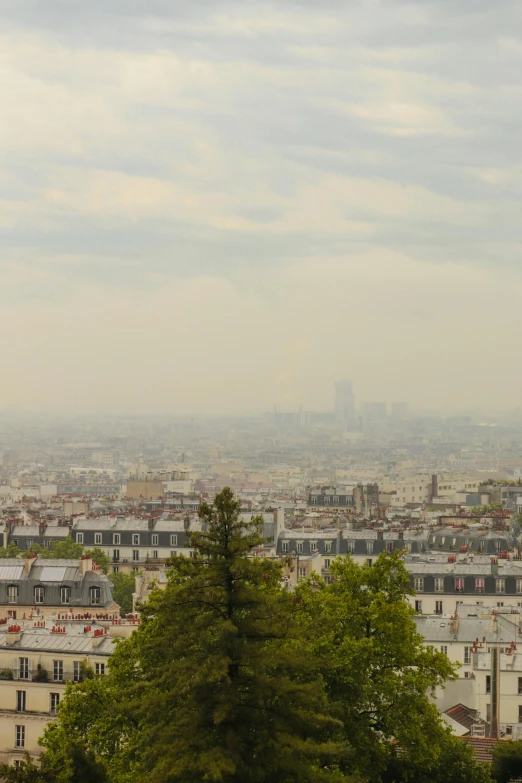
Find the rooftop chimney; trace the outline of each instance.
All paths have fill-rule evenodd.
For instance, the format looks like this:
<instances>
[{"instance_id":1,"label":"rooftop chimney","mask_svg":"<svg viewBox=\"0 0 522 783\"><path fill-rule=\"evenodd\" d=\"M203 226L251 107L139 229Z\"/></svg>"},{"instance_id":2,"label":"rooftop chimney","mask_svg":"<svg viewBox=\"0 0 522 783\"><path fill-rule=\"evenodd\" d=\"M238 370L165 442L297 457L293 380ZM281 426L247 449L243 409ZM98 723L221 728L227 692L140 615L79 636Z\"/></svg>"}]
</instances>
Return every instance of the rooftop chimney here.
<instances>
[{"instance_id":1,"label":"rooftop chimney","mask_svg":"<svg viewBox=\"0 0 522 783\"><path fill-rule=\"evenodd\" d=\"M453 636L456 636L458 632L459 623L459 619L458 614L455 610L455 612L451 619L450 624L450 631Z\"/></svg>"},{"instance_id":2,"label":"rooftop chimney","mask_svg":"<svg viewBox=\"0 0 522 783\"><path fill-rule=\"evenodd\" d=\"M30 554L25 558L24 563L24 576L29 576L30 571L34 563L37 559L37 554Z\"/></svg>"},{"instance_id":3,"label":"rooftop chimney","mask_svg":"<svg viewBox=\"0 0 522 783\"><path fill-rule=\"evenodd\" d=\"M21 626L15 623L15 624L8 626L6 634L6 644L11 646L20 641L21 635Z\"/></svg>"},{"instance_id":4,"label":"rooftop chimney","mask_svg":"<svg viewBox=\"0 0 522 783\"><path fill-rule=\"evenodd\" d=\"M87 572L93 570L93 564L92 559L90 554L83 554L79 561L79 567L80 577L83 578Z\"/></svg>"}]
</instances>

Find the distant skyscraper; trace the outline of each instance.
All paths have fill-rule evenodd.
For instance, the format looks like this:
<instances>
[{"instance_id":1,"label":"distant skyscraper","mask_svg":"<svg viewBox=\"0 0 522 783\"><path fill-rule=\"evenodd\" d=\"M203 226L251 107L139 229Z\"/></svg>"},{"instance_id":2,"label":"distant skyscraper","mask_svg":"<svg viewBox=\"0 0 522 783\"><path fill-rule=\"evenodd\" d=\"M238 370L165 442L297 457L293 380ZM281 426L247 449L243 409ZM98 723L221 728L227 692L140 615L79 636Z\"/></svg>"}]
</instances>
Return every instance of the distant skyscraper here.
<instances>
[{"instance_id":1,"label":"distant skyscraper","mask_svg":"<svg viewBox=\"0 0 522 783\"><path fill-rule=\"evenodd\" d=\"M351 382L346 380L335 382L335 410L336 418L339 423L345 424L355 419L355 401Z\"/></svg>"}]
</instances>

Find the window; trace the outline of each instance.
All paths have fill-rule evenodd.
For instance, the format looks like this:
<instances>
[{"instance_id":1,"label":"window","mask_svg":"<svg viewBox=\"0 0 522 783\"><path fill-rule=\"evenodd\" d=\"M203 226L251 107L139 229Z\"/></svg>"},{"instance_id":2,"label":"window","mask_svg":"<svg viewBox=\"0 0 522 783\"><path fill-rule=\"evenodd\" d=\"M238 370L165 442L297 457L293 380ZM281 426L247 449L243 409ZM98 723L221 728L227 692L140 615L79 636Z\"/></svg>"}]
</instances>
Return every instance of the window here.
<instances>
[{"instance_id":1,"label":"window","mask_svg":"<svg viewBox=\"0 0 522 783\"><path fill-rule=\"evenodd\" d=\"M16 611L14 610L8 610L7 613L8 619L16 619L17 615Z\"/></svg>"},{"instance_id":2,"label":"window","mask_svg":"<svg viewBox=\"0 0 522 783\"><path fill-rule=\"evenodd\" d=\"M485 587L485 582L484 578L476 578L475 581L475 592L478 593L484 593Z\"/></svg>"},{"instance_id":3,"label":"window","mask_svg":"<svg viewBox=\"0 0 522 783\"><path fill-rule=\"evenodd\" d=\"M101 545L102 543L102 533L95 533L94 537L94 541L95 545Z\"/></svg>"},{"instance_id":4,"label":"window","mask_svg":"<svg viewBox=\"0 0 522 783\"><path fill-rule=\"evenodd\" d=\"M152 559L156 560L159 559L158 556L158 550L153 550L152 553Z\"/></svg>"},{"instance_id":5,"label":"window","mask_svg":"<svg viewBox=\"0 0 522 783\"><path fill-rule=\"evenodd\" d=\"M44 540L43 544L45 548L50 548L51 544L51 541L49 540Z\"/></svg>"},{"instance_id":6,"label":"window","mask_svg":"<svg viewBox=\"0 0 522 783\"><path fill-rule=\"evenodd\" d=\"M15 746L18 748L25 748L25 725L15 725Z\"/></svg>"},{"instance_id":7,"label":"window","mask_svg":"<svg viewBox=\"0 0 522 783\"><path fill-rule=\"evenodd\" d=\"M489 722L491 721L491 705L492 704L488 703L486 705L486 721Z\"/></svg>"},{"instance_id":8,"label":"window","mask_svg":"<svg viewBox=\"0 0 522 783\"><path fill-rule=\"evenodd\" d=\"M63 660L53 660L53 677L54 681L63 681Z\"/></svg>"},{"instance_id":9,"label":"window","mask_svg":"<svg viewBox=\"0 0 522 783\"><path fill-rule=\"evenodd\" d=\"M113 545L120 545L121 541L121 536L119 533L115 533L114 535L113 533Z\"/></svg>"},{"instance_id":10,"label":"window","mask_svg":"<svg viewBox=\"0 0 522 783\"><path fill-rule=\"evenodd\" d=\"M306 567L300 567L299 570L299 579L306 578Z\"/></svg>"},{"instance_id":11,"label":"window","mask_svg":"<svg viewBox=\"0 0 522 783\"><path fill-rule=\"evenodd\" d=\"M80 544L83 544L84 542L84 534L82 533L77 533L76 536L76 542Z\"/></svg>"},{"instance_id":12,"label":"window","mask_svg":"<svg viewBox=\"0 0 522 783\"><path fill-rule=\"evenodd\" d=\"M371 567L372 565L372 559L367 559L365 562L367 567Z\"/></svg>"},{"instance_id":13,"label":"window","mask_svg":"<svg viewBox=\"0 0 522 783\"><path fill-rule=\"evenodd\" d=\"M31 549L32 548L34 544L34 540L30 539L28 539L27 544L27 549Z\"/></svg>"},{"instance_id":14,"label":"window","mask_svg":"<svg viewBox=\"0 0 522 783\"><path fill-rule=\"evenodd\" d=\"M44 587L40 586L38 586L34 588L34 600L35 604L43 604L44 602L44 598L45 592Z\"/></svg>"},{"instance_id":15,"label":"window","mask_svg":"<svg viewBox=\"0 0 522 783\"><path fill-rule=\"evenodd\" d=\"M117 573L119 570L119 566L113 566L113 573Z\"/></svg>"},{"instance_id":16,"label":"window","mask_svg":"<svg viewBox=\"0 0 522 783\"><path fill-rule=\"evenodd\" d=\"M302 541L298 541L297 543L296 541L296 552L299 553L303 553L303 551L304 545Z\"/></svg>"},{"instance_id":17,"label":"window","mask_svg":"<svg viewBox=\"0 0 522 783\"><path fill-rule=\"evenodd\" d=\"M329 570L331 561L330 559L325 559L324 562L324 568Z\"/></svg>"},{"instance_id":18,"label":"window","mask_svg":"<svg viewBox=\"0 0 522 783\"><path fill-rule=\"evenodd\" d=\"M463 592L464 590L464 578L460 577L456 577L458 578L455 578L455 591L458 592Z\"/></svg>"},{"instance_id":19,"label":"window","mask_svg":"<svg viewBox=\"0 0 522 783\"><path fill-rule=\"evenodd\" d=\"M496 592L499 593L505 593L505 579L501 578L497 579L496 580Z\"/></svg>"},{"instance_id":20,"label":"window","mask_svg":"<svg viewBox=\"0 0 522 783\"><path fill-rule=\"evenodd\" d=\"M318 551L317 541L310 541L310 553L313 553L314 551Z\"/></svg>"},{"instance_id":21,"label":"window","mask_svg":"<svg viewBox=\"0 0 522 783\"><path fill-rule=\"evenodd\" d=\"M284 553L288 553L289 549L289 542L287 541L283 541L282 544L282 552Z\"/></svg>"},{"instance_id":22,"label":"window","mask_svg":"<svg viewBox=\"0 0 522 783\"><path fill-rule=\"evenodd\" d=\"M435 592L444 592L444 578L440 577L436 577L434 580L434 588Z\"/></svg>"},{"instance_id":23,"label":"window","mask_svg":"<svg viewBox=\"0 0 522 783\"><path fill-rule=\"evenodd\" d=\"M516 579L516 593L518 594L522 594L522 579Z\"/></svg>"},{"instance_id":24,"label":"window","mask_svg":"<svg viewBox=\"0 0 522 783\"><path fill-rule=\"evenodd\" d=\"M404 544L404 548L409 552L411 552L412 546L411 542L407 542ZM389 551L393 551L393 546L392 549Z\"/></svg>"},{"instance_id":25,"label":"window","mask_svg":"<svg viewBox=\"0 0 522 783\"><path fill-rule=\"evenodd\" d=\"M71 588L68 586L61 586L60 591L60 598L61 604L69 604L71 599Z\"/></svg>"},{"instance_id":26,"label":"window","mask_svg":"<svg viewBox=\"0 0 522 783\"><path fill-rule=\"evenodd\" d=\"M355 551L355 541L351 540L347 541L347 552L350 553L354 553Z\"/></svg>"},{"instance_id":27,"label":"window","mask_svg":"<svg viewBox=\"0 0 522 783\"><path fill-rule=\"evenodd\" d=\"M444 614L443 613L443 602L441 601L436 601L435 604L435 614L440 615Z\"/></svg>"},{"instance_id":28,"label":"window","mask_svg":"<svg viewBox=\"0 0 522 783\"><path fill-rule=\"evenodd\" d=\"M8 603L17 603L18 601L18 587L15 585L9 585L7 589L8 599Z\"/></svg>"},{"instance_id":29,"label":"window","mask_svg":"<svg viewBox=\"0 0 522 783\"><path fill-rule=\"evenodd\" d=\"M120 550L118 549L114 549L113 552L113 562L119 562L120 558Z\"/></svg>"},{"instance_id":30,"label":"window","mask_svg":"<svg viewBox=\"0 0 522 783\"><path fill-rule=\"evenodd\" d=\"M441 537L441 545L444 545L445 541L445 537L443 537L445 536Z\"/></svg>"},{"instance_id":31,"label":"window","mask_svg":"<svg viewBox=\"0 0 522 783\"><path fill-rule=\"evenodd\" d=\"M30 674L29 659L25 657L21 657L18 659L19 663L19 679L26 679L26 680L30 679Z\"/></svg>"},{"instance_id":32,"label":"window","mask_svg":"<svg viewBox=\"0 0 522 783\"><path fill-rule=\"evenodd\" d=\"M105 663L95 663L95 675L97 676L101 676L105 674Z\"/></svg>"},{"instance_id":33,"label":"window","mask_svg":"<svg viewBox=\"0 0 522 783\"><path fill-rule=\"evenodd\" d=\"M99 605L100 603L100 594L101 592L99 587L91 587L89 591L90 597L90 601L91 605Z\"/></svg>"},{"instance_id":34,"label":"window","mask_svg":"<svg viewBox=\"0 0 522 783\"><path fill-rule=\"evenodd\" d=\"M521 695L522 695L522 677L518 677L518 694Z\"/></svg>"},{"instance_id":35,"label":"window","mask_svg":"<svg viewBox=\"0 0 522 783\"><path fill-rule=\"evenodd\" d=\"M324 552L326 553L330 553L332 550L332 541L325 541L324 544Z\"/></svg>"},{"instance_id":36,"label":"window","mask_svg":"<svg viewBox=\"0 0 522 783\"><path fill-rule=\"evenodd\" d=\"M485 689L485 693L488 694L492 693L491 692L491 677L490 675L486 675Z\"/></svg>"},{"instance_id":37,"label":"window","mask_svg":"<svg viewBox=\"0 0 522 783\"><path fill-rule=\"evenodd\" d=\"M81 680L81 662L79 661L74 661L73 664L73 681L76 682L80 682Z\"/></svg>"},{"instance_id":38,"label":"window","mask_svg":"<svg viewBox=\"0 0 522 783\"><path fill-rule=\"evenodd\" d=\"M140 543L140 535L138 534L133 534L132 537L132 544L135 545L139 545Z\"/></svg>"},{"instance_id":39,"label":"window","mask_svg":"<svg viewBox=\"0 0 522 783\"><path fill-rule=\"evenodd\" d=\"M133 562L135 562L139 561L139 550L132 550L132 554Z\"/></svg>"},{"instance_id":40,"label":"window","mask_svg":"<svg viewBox=\"0 0 522 783\"><path fill-rule=\"evenodd\" d=\"M174 547L178 545L177 538L177 534L176 536L175 534L170 536L170 545ZM288 542L284 542L283 543L284 546L284 543L287 543L287 550L283 549L283 551L288 551Z\"/></svg>"},{"instance_id":41,"label":"window","mask_svg":"<svg viewBox=\"0 0 522 783\"><path fill-rule=\"evenodd\" d=\"M470 665L471 661L471 649L469 646L465 646L464 649L464 665Z\"/></svg>"},{"instance_id":42,"label":"window","mask_svg":"<svg viewBox=\"0 0 522 783\"><path fill-rule=\"evenodd\" d=\"M50 693L50 712L53 716L57 714L59 702L60 702L60 694L58 693Z\"/></svg>"},{"instance_id":43,"label":"window","mask_svg":"<svg viewBox=\"0 0 522 783\"><path fill-rule=\"evenodd\" d=\"M480 542L479 540L479 552L483 552L485 548L485 541L481 540Z\"/></svg>"},{"instance_id":44,"label":"window","mask_svg":"<svg viewBox=\"0 0 522 783\"><path fill-rule=\"evenodd\" d=\"M415 611L419 613L422 613L422 601L418 600L416 600L415 603Z\"/></svg>"},{"instance_id":45,"label":"window","mask_svg":"<svg viewBox=\"0 0 522 783\"><path fill-rule=\"evenodd\" d=\"M25 712L26 710L26 691L18 691L16 692L17 700L17 712Z\"/></svg>"},{"instance_id":46,"label":"window","mask_svg":"<svg viewBox=\"0 0 522 783\"><path fill-rule=\"evenodd\" d=\"M157 546L159 543L159 535L157 534L152 534L152 540L151 542L153 546Z\"/></svg>"},{"instance_id":47,"label":"window","mask_svg":"<svg viewBox=\"0 0 522 783\"><path fill-rule=\"evenodd\" d=\"M372 541L366 541L366 553L369 554L373 554L374 546L374 542Z\"/></svg>"},{"instance_id":48,"label":"window","mask_svg":"<svg viewBox=\"0 0 522 783\"><path fill-rule=\"evenodd\" d=\"M333 500L334 505L339 505L339 497L334 495Z\"/></svg>"},{"instance_id":49,"label":"window","mask_svg":"<svg viewBox=\"0 0 522 783\"><path fill-rule=\"evenodd\" d=\"M522 705L519 705L518 708L518 722L521 723L522 723Z\"/></svg>"},{"instance_id":50,"label":"window","mask_svg":"<svg viewBox=\"0 0 522 783\"><path fill-rule=\"evenodd\" d=\"M389 541L391 542L387 542L386 548L388 552L393 552L393 546L394 548L393 541Z\"/></svg>"},{"instance_id":51,"label":"window","mask_svg":"<svg viewBox=\"0 0 522 783\"><path fill-rule=\"evenodd\" d=\"M445 655L447 656L448 650L448 649L447 645L442 645L440 648L440 652Z\"/></svg>"}]
</instances>

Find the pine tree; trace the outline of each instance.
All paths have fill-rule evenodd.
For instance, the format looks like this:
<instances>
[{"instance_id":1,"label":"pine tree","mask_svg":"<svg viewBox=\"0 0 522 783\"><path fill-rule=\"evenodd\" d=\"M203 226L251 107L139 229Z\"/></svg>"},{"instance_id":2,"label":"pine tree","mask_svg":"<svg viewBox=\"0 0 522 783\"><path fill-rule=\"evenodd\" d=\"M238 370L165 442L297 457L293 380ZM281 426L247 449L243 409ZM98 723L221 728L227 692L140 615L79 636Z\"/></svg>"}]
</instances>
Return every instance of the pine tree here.
<instances>
[{"instance_id":1,"label":"pine tree","mask_svg":"<svg viewBox=\"0 0 522 783\"><path fill-rule=\"evenodd\" d=\"M228 488L219 494L212 505L203 504L199 511L203 530L191 533L194 557L173 557L166 591L155 590L142 610L142 625L129 640L121 642L112 657L109 678L84 714L95 709L85 723L81 716L81 698L78 693L63 702L58 723L67 730L48 730L44 743L57 760L66 744L81 742L85 753L94 753L104 764L111 781L150 781L154 783L298 783L346 780L336 769L347 748L335 740L340 724L330 716L321 679L307 652L306 639L313 628L305 616L295 612L294 596L281 586L281 563L250 556L252 549L262 545L259 518L245 523L239 517L239 505ZM83 685L85 694L100 686L99 682Z\"/></svg>"}]
</instances>

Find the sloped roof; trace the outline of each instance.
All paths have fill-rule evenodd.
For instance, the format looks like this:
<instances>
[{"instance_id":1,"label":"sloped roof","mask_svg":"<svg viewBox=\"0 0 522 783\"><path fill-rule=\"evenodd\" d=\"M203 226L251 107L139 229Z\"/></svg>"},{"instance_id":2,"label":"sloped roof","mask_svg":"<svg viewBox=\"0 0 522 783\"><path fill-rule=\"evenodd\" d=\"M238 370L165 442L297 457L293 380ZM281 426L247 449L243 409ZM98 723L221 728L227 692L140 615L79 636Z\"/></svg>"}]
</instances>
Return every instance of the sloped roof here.
<instances>
[{"instance_id":1,"label":"sloped roof","mask_svg":"<svg viewBox=\"0 0 522 783\"><path fill-rule=\"evenodd\" d=\"M477 761L492 764L492 754L498 742L502 741L494 738L483 738L467 736L460 739L465 742L470 746L471 746L474 751Z\"/></svg>"},{"instance_id":2,"label":"sloped roof","mask_svg":"<svg viewBox=\"0 0 522 783\"><path fill-rule=\"evenodd\" d=\"M478 724L486 726L486 733L489 733L489 725L479 717L475 717L475 711L460 703L459 703L445 711L445 714L451 718L454 721L460 724L466 728L468 732L471 732L471 727Z\"/></svg>"}]
</instances>

